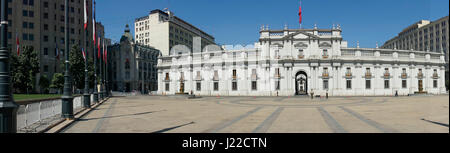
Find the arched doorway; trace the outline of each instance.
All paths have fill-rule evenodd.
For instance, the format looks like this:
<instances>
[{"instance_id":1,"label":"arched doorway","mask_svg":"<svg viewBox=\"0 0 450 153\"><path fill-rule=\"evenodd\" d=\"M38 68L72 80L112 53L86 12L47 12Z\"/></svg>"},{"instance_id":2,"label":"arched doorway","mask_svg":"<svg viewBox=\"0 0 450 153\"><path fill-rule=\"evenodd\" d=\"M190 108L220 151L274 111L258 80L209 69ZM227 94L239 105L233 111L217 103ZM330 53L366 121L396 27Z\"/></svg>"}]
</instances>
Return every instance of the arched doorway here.
<instances>
[{"instance_id":1,"label":"arched doorway","mask_svg":"<svg viewBox=\"0 0 450 153\"><path fill-rule=\"evenodd\" d=\"M306 72L302 71L301 71L297 73L295 79L295 95L307 95L308 93L308 78Z\"/></svg>"}]
</instances>

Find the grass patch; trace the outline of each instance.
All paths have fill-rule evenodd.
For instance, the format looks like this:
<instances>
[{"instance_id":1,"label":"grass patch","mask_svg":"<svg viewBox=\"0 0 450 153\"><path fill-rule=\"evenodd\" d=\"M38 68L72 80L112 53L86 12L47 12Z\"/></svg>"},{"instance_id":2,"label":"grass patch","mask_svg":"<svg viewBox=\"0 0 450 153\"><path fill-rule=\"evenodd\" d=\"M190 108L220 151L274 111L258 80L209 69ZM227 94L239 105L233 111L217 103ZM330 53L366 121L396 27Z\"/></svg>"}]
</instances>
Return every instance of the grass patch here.
<instances>
[{"instance_id":1,"label":"grass patch","mask_svg":"<svg viewBox=\"0 0 450 153\"><path fill-rule=\"evenodd\" d=\"M13 96L15 101L20 101L35 100L46 99L55 98L59 98L63 95L53 94L14 94Z\"/></svg>"}]
</instances>

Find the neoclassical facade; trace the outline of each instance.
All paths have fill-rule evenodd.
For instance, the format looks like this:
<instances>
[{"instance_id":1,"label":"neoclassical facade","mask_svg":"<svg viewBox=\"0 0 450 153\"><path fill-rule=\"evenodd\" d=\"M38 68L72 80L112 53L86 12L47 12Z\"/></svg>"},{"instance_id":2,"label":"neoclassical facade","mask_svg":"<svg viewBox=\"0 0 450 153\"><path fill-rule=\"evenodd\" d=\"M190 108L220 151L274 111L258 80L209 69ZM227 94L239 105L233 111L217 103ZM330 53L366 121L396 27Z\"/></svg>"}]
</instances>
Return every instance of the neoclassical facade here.
<instances>
[{"instance_id":1,"label":"neoclassical facade","mask_svg":"<svg viewBox=\"0 0 450 153\"><path fill-rule=\"evenodd\" d=\"M283 96L306 95L312 92L316 95L345 96L391 96L396 94L405 95L419 93L441 94L445 93L445 61L443 53L424 51L388 49L374 48L349 48L341 35L342 31L339 25L330 29L298 29L270 30L266 27L261 27L259 42L255 43L254 48L226 49L222 47L206 47L200 52L189 52L175 51L172 55L160 57L158 61L158 94L165 95L183 94L191 92L197 95L210 96Z\"/></svg>"},{"instance_id":2,"label":"neoclassical facade","mask_svg":"<svg viewBox=\"0 0 450 153\"><path fill-rule=\"evenodd\" d=\"M144 45L136 44L133 39L128 25L127 25L124 33L120 40L120 43L117 43L109 47L110 63L111 71L112 91L122 91L129 92L134 90L142 93L146 93L157 90L157 68L156 70L158 56L160 56L160 51L152 47Z\"/></svg>"}]
</instances>

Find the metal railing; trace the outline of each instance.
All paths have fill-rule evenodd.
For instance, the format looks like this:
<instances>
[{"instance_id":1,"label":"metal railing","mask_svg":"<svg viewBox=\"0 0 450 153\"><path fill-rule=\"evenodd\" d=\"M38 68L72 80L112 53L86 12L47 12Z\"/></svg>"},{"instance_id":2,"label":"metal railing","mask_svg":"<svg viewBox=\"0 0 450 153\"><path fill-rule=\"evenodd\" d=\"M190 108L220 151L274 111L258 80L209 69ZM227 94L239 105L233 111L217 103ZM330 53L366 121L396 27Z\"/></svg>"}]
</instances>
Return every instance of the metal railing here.
<instances>
[{"instance_id":1,"label":"metal railing","mask_svg":"<svg viewBox=\"0 0 450 153\"><path fill-rule=\"evenodd\" d=\"M48 100L29 104L25 105L21 105L18 109L17 114L17 130L25 132L37 132L37 128L42 125L47 125L55 119L61 119L62 107L62 99L56 99L54 100ZM73 107L74 113L81 111L83 106L82 99L83 99L82 95L77 97L74 97L73 102ZM91 95L91 103L93 100L93 95Z\"/></svg>"}]
</instances>

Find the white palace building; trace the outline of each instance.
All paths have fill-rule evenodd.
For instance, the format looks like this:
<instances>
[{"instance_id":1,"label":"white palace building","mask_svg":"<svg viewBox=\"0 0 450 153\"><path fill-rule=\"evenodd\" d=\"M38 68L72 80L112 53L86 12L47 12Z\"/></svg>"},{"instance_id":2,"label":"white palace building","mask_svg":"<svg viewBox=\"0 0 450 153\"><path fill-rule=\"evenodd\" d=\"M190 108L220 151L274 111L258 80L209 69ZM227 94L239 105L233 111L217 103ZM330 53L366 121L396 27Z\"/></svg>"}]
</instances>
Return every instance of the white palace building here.
<instances>
[{"instance_id":1,"label":"white palace building","mask_svg":"<svg viewBox=\"0 0 450 153\"><path fill-rule=\"evenodd\" d=\"M444 54L427 51L389 49L373 48L360 48L358 42L358 47L354 48L347 47L347 42L343 40L341 26L330 29L319 29L315 26L311 29L288 29L286 25L284 30L271 30L263 26L260 31L259 41L251 48L229 49L217 46L209 46L200 51L195 52L202 45L194 43L194 51L189 51L187 47L177 46L172 49L169 56L158 57L158 95L170 95L191 93L202 96L290 96L311 94L325 96L328 92L329 96L380 96L407 95L420 93L437 94L446 94L445 81L445 64Z\"/></svg>"}]
</instances>

